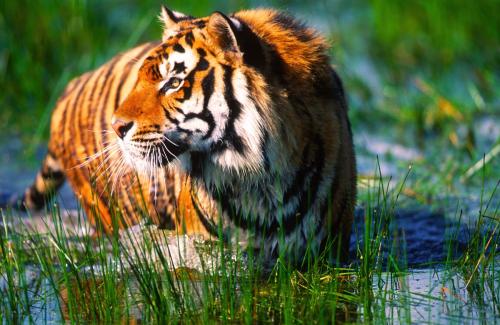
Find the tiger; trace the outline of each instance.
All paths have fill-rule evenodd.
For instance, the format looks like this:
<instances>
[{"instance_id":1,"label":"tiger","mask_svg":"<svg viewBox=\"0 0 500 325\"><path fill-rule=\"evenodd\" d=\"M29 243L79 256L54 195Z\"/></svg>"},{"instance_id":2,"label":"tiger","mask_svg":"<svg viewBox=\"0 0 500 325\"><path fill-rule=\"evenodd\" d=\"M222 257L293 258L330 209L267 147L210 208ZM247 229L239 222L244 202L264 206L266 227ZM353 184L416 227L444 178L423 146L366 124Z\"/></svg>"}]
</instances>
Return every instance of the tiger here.
<instances>
[{"instance_id":1,"label":"tiger","mask_svg":"<svg viewBox=\"0 0 500 325\"><path fill-rule=\"evenodd\" d=\"M163 26L161 41L145 43L116 56L103 65L72 80L56 103L52 116L47 154L33 184L17 199L9 198L9 204L32 210L41 210L67 179L80 202L90 223L108 233L135 225L146 218L162 228L171 230L178 234L197 234L209 238L219 238L272 260L282 256L296 265L303 263L305 256L319 256L329 249L337 260L345 260L348 254L356 195L356 164L346 97L341 79L330 63L329 44L320 33L285 12L274 9L243 10L229 15L217 11L204 18L196 18L162 6L159 17Z\"/></svg>"}]
</instances>

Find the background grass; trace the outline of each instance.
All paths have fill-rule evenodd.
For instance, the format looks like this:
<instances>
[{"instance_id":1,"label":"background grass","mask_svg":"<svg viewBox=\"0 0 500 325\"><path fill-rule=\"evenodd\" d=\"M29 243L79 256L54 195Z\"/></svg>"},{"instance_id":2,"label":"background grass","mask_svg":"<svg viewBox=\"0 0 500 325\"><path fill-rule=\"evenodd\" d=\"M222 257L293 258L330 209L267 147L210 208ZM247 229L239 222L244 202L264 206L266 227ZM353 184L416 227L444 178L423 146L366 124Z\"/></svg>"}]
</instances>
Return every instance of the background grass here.
<instances>
[{"instance_id":1,"label":"background grass","mask_svg":"<svg viewBox=\"0 0 500 325\"><path fill-rule=\"evenodd\" d=\"M481 108L470 93L470 86L477 91L483 102L498 105L498 73L500 66L500 21L497 16L499 4L493 0L478 0L473 2L460 0L436 0L409 2L375 0L371 2L357 1L318 1L306 4L302 1L252 1L248 0L220 1L175 1L168 1L169 7L198 16L206 15L215 10L230 11L260 6L272 6L288 10L322 29L332 39L334 60L347 84L354 113L386 109L375 100L391 92L399 95L395 104L406 110L411 110L415 120L427 101L412 82L418 77L428 82L432 88L456 105L461 113ZM0 127L19 130L39 127L40 118L50 109L61 90L69 79L98 66L119 52L141 42L158 39L160 35L160 26L156 19L161 1L122 1L71 0L67 1L45 0L21 1L3 1L0 5L0 98L2 105ZM352 75L358 59L373 65L362 76ZM407 120L392 113L395 122L407 124ZM381 79L374 89L369 80L375 77ZM47 121L43 120L43 136L47 135Z\"/></svg>"}]
</instances>

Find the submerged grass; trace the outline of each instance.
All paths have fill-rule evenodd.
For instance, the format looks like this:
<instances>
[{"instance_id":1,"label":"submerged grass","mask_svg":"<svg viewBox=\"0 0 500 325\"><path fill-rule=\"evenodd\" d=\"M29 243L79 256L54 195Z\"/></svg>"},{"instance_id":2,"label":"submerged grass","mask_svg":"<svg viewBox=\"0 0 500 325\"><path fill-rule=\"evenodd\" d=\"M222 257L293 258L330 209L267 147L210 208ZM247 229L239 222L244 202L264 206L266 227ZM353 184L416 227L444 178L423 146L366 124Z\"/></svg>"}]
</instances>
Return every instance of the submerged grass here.
<instances>
[{"instance_id":1,"label":"submerged grass","mask_svg":"<svg viewBox=\"0 0 500 325\"><path fill-rule=\"evenodd\" d=\"M465 317L472 321L494 319L500 314L498 271L498 201L494 200L497 188L485 199L470 229L466 246L459 249L455 246L461 234L456 224L449 231L446 259L426 269L422 278L428 277L423 290L409 283L421 272L407 265L404 232L398 235L395 213L398 207L398 199L404 188L408 174L394 187L381 177L362 194L364 226L361 233L355 233L356 242L354 255L350 264L340 266L314 262L307 271L297 271L279 259L271 271L263 271L259 259L219 240L209 243L198 243L207 254L200 254L202 265L196 270L186 261L177 262L176 257L185 258L186 245L174 245L186 239L144 224L137 230L105 235L77 235L64 223L61 211L55 204L48 211L46 222L54 225L52 232L42 235L23 227L12 227L13 216L4 211L0 241L0 321L4 323L27 322L31 323L68 321L72 323L102 322L107 323L138 321L166 323L187 322L216 323L220 322L273 323L399 322L403 323L453 321L457 322Z\"/></svg>"}]
</instances>

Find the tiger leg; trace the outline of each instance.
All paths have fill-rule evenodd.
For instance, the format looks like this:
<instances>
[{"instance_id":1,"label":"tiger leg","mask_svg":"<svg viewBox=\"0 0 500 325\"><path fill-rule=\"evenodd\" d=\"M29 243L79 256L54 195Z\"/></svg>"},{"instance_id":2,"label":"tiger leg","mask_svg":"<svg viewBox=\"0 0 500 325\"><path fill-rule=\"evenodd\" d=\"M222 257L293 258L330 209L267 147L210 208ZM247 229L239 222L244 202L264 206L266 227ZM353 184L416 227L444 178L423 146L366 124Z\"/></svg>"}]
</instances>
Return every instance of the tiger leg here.
<instances>
[{"instance_id":1,"label":"tiger leg","mask_svg":"<svg viewBox=\"0 0 500 325\"><path fill-rule=\"evenodd\" d=\"M197 186L193 184L192 179L185 175L180 177L180 182L177 180L179 191L177 195L177 199L174 224L178 234L193 234L200 235L208 239L211 237L217 237L218 233L217 222L218 210L214 203L209 198L207 194L201 186Z\"/></svg>"},{"instance_id":2,"label":"tiger leg","mask_svg":"<svg viewBox=\"0 0 500 325\"><path fill-rule=\"evenodd\" d=\"M30 210L34 211L41 210L50 199L56 194L58 190L64 183L65 179L65 175L62 168L54 154L49 151L42 163L41 169L38 172L32 185L28 187L22 195L4 193L0 199L0 207L9 208L15 208L22 211Z\"/></svg>"},{"instance_id":3,"label":"tiger leg","mask_svg":"<svg viewBox=\"0 0 500 325\"><path fill-rule=\"evenodd\" d=\"M42 163L41 169L38 172L32 185L26 189L22 201L22 206L31 210L41 210L45 205L57 192L64 183L65 181L65 175L61 165L60 164L54 154L49 151Z\"/></svg>"}]
</instances>

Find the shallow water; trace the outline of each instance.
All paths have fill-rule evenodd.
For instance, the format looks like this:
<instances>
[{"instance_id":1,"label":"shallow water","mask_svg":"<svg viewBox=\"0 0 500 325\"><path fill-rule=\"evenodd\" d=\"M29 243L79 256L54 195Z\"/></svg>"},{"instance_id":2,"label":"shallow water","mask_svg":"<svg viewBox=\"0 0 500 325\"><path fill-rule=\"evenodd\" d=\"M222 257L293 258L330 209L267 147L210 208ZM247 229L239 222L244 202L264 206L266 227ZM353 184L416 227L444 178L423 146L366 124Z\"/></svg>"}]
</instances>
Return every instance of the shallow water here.
<instances>
[{"instance_id":1,"label":"shallow water","mask_svg":"<svg viewBox=\"0 0 500 325\"><path fill-rule=\"evenodd\" d=\"M380 300L385 302L384 310L386 317L394 322L407 323L435 323L440 324L445 323L468 324L478 322L482 323L492 321L496 323L497 319L493 316L494 312L485 301L481 304L471 299L464 280L460 275L450 273L442 268L413 270L407 274L398 277L385 273L381 273L381 287L376 283L374 287L375 296L382 295L388 291L387 287L392 288L392 293Z\"/></svg>"}]
</instances>

